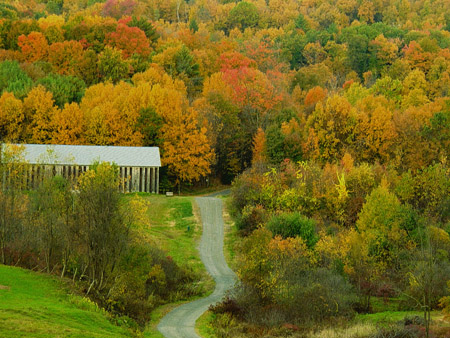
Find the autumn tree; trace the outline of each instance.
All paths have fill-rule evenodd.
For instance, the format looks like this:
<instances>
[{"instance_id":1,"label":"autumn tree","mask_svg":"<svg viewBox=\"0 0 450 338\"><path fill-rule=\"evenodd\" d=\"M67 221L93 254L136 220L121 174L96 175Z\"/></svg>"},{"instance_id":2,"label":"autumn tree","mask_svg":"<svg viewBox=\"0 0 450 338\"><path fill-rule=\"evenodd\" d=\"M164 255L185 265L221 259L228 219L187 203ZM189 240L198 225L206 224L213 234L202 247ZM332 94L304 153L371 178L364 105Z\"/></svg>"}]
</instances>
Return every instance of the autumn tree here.
<instances>
[{"instance_id":1,"label":"autumn tree","mask_svg":"<svg viewBox=\"0 0 450 338\"><path fill-rule=\"evenodd\" d=\"M317 144L319 154L318 159L322 161L331 161L342 157L344 151L352 142L355 136L355 126L356 118L354 110L345 98L336 96L327 99L325 106L321 104L317 104L315 110L309 117L307 122L307 126L312 129L315 133L310 133L308 142L313 142L310 144Z\"/></svg>"},{"instance_id":2,"label":"autumn tree","mask_svg":"<svg viewBox=\"0 0 450 338\"><path fill-rule=\"evenodd\" d=\"M243 171L246 166L248 166L251 160L251 135L248 130L245 130L240 118L239 109L237 105L233 103L233 90L225 81L222 73L215 73L205 80L203 91L203 97L195 102L195 106L202 118L209 122L209 139L211 140L216 156L215 170L220 173L222 182L231 182L234 177Z\"/></svg>"},{"instance_id":3,"label":"autumn tree","mask_svg":"<svg viewBox=\"0 0 450 338\"><path fill-rule=\"evenodd\" d=\"M101 145L109 145L136 146L141 144L142 140L142 135L136 128L137 123L139 116L139 107L135 107L140 101L132 102L132 97L130 92L132 88L129 84L121 82L116 85L109 83L104 84L102 83L92 86L86 90L85 94L80 104L83 114L84 136L87 143Z\"/></svg>"},{"instance_id":4,"label":"autumn tree","mask_svg":"<svg viewBox=\"0 0 450 338\"><path fill-rule=\"evenodd\" d=\"M46 90L43 86L39 85L29 92L23 103L23 108L25 119L31 122L27 125L25 141L26 140L31 143L51 143L51 141L54 130L53 120L58 108L54 106L54 101L51 93Z\"/></svg>"},{"instance_id":5,"label":"autumn tree","mask_svg":"<svg viewBox=\"0 0 450 338\"><path fill-rule=\"evenodd\" d=\"M62 42L55 42L49 46L48 56L48 60L52 65L55 71L60 74L65 75L77 75L78 71L78 68L83 56L83 47L81 43L77 41L66 41Z\"/></svg>"},{"instance_id":6,"label":"autumn tree","mask_svg":"<svg viewBox=\"0 0 450 338\"><path fill-rule=\"evenodd\" d=\"M131 27L126 24L126 22L120 22L120 20L115 32L108 33L106 36L105 43L111 47L121 50L123 59L128 59L132 54L136 53L145 57L149 56L151 50L149 44L149 42L144 32L140 28L136 27Z\"/></svg>"},{"instance_id":7,"label":"autumn tree","mask_svg":"<svg viewBox=\"0 0 450 338\"><path fill-rule=\"evenodd\" d=\"M385 38L383 34L381 34L370 42L368 48L369 52L372 53L373 57L370 61L373 65L375 67L379 70L384 66L392 64L392 63L397 57L399 49L396 43Z\"/></svg>"},{"instance_id":8,"label":"autumn tree","mask_svg":"<svg viewBox=\"0 0 450 338\"><path fill-rule=\"evenodd\" d=\"M33 32L26 36L24 35L19 36L18 40L18 44L23 56L25 60L29 62L33 62L46 59L48 51L48 44L47 40L43 34L38 32Z\"/></svg>"},{"instance_id":9,"label":"autumn tree","mask_svg":"<svg viewBox=\"0 0 450 338\"><path fill-rule=\"evenodd\" d=\"M198 127L197 113L194 109L187 106L186 98L177 90L166 88L162 88L157 85L152 88L153 104L156 110L163 118L164 124L161 130L163 142L162 145L163 152L162 157L162 163L168 166L169 173L175 177L175 182L181 189L181 183L185 181L189 182L198 180L210 172L210 166L214 158L214 154L212 150L208 139L206 135L206 128L202 127Z\"/></svg>"},{"instance_id":10,"label":"autumn tree","mask_svg":"<svg viewBox=\"0 0 450 338\"><path fill-rule=\"evenodd\" d=\"M6 92L1 95L0 100L0 140L11 142L19 142L23 136L24 124L24 120L23 103L19 99L15 98L14 94Z\"/></svg>"},{"instance_id":11,"label":"autumn tree","mask_svg":"<svg viewBox=\"0 0 450 338\"><path fill-rule=\"evenodd\" d=\"M393 119L393 115L387 101L382 97L378 97L368 96L360 101L358 105L358 118L357 131L358 157L373 162L380 160L383 162L388 162L394 152L394 146L397 136L395 125Z\"/></svg>"},{"instance_id":12,"label":"autumn tree","mask_svg":"<svg viewBox=\"0 0 450 338\"><path fill-rule=\"evenodd\" d=\"M252 163L263 162L265 162L266 158L266 140L264 131L260 128L258 128L257 132L254 137L253 140L253 150Z\"/></svg>"},{"instance_id":13,"label":"autumn tree","mask_svg":"<svg viewBox=\"0 0 450 338\"><path fill-rule=\"evenodd\" d=\"M84 255L84 263L87 268L88 279L90 286L87 292L88 294L92 289L101 290L108 286L111 287L111 281L118 266L118 262L126 245L129 231L128 226L125 222L123 211L120 204L118 167L107 163L99 163L92 165L90 170L82 174L78 180L79 195L76 202L77 211L76 215L79 239Z\"/></svg>"},{"instance_id":14,"label":"autumn tree","mask_svg":"<svg viewBox=\"0 0 450 338\"><path fill-rule=\"evenodd\" d=\"M55 111L52 123L54 127L51 143L54 144L64 144L68 145L77 144L85 144L85 123L87 123L84 118L83 112L75 102L70 104L65 104L63 108Z\"/></svg>"}]
</instances>

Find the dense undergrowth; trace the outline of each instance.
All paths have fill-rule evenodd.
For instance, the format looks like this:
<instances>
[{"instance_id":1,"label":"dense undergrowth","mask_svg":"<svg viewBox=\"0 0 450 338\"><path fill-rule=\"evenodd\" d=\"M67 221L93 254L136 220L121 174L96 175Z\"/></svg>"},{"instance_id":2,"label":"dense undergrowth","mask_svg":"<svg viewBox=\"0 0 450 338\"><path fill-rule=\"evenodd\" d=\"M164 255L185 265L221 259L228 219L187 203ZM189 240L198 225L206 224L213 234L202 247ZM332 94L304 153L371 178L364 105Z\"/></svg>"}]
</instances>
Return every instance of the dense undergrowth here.
<instances>
[{"instance_id":1,"label":"dense undergrowth","mask_svg":"<svg viewBox=\"0 0 450 338\"><path fill-rule=\"evenodd\" d=\"M77 292L92 300L109 313L110 320L127 323L134 332L142 331L155 309L165 304L191 299L205 294L211 289L212 281L207 276L196 251L196 242L201 232L193 213L191 198L156 196L147 194L121 195L118 190L119 182L117 167L106 163L94 164L89 171L80 175L77 182L70 182L59 176L46 176L34 191L22 191L23 175L23 165L11 157L10 161L1 168L8 172L8 180L0 192L0 243L1 263L23 267L36 271L44 271L70 281L69 285ZM4 159L8 157L8 153L3 153Z\"/></svg>"}]
</instances>

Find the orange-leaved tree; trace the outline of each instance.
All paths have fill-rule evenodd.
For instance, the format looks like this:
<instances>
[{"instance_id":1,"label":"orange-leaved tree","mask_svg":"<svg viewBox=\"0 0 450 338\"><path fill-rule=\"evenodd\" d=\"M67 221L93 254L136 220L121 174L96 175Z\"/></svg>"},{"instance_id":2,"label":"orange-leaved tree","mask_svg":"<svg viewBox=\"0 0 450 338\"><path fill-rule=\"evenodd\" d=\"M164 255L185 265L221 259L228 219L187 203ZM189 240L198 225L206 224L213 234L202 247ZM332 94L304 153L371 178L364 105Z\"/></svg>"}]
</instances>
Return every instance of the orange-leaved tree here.
<instances>
[{"instance_id":1,"label":"orange-leaved tree","mask_svg":"<svg viewBox=\"0 0 450 338\"><path fill-rule=\"evenodd\" d=\"M24 59L29 62L33 62L46 59L48 51L48 43L45 37L42 33L38 32L32 32L27 35L23 35L19 36L18 40L18 44L21 50Z\"/></svg>"}]
</instances>

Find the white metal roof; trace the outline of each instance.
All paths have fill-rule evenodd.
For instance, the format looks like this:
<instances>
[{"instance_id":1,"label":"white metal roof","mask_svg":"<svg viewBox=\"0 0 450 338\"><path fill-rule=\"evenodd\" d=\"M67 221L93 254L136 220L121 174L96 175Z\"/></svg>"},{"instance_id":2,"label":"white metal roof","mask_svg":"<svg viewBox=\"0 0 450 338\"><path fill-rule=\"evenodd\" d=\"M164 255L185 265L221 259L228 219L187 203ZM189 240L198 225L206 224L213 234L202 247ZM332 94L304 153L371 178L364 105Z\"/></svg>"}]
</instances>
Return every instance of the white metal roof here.
<instances>
[{"instance_id":1,"label":"white metal roof","mask_svg":"<svg viewBox=\"0 0 450 338\"><path fill-rule=\"evenodd\" d=\"M159 147L138 147L116 146L55 145L27 144L21 144L24 148L23 154L25 161L31 164L47 164L76 165L90 165L97 161L114 163L119 166L138 167L161 167Z\"/></svg>"}]
</instances>

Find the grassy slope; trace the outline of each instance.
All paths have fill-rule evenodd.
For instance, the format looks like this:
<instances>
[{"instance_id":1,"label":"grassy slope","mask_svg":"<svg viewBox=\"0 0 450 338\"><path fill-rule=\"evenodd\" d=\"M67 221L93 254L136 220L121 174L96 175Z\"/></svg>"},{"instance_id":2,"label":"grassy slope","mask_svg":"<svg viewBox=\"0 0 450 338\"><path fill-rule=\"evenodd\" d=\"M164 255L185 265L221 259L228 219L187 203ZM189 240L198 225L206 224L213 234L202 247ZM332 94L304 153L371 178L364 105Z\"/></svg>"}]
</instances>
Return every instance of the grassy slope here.
<instances>
[{"instance_id":1,"label":"grassy slope","mask_svg":"<svg viewBox=\"0 0 450 338\"><path fill-rule=\"evenodd\" d=\"M130 332L109 322L104 313L89 301L78 296L68 295L57 278L9 266L0 265L0 285L10 287L0 289L0 337L123 337L130 336Z\"/></svg>"}]
</instances>

